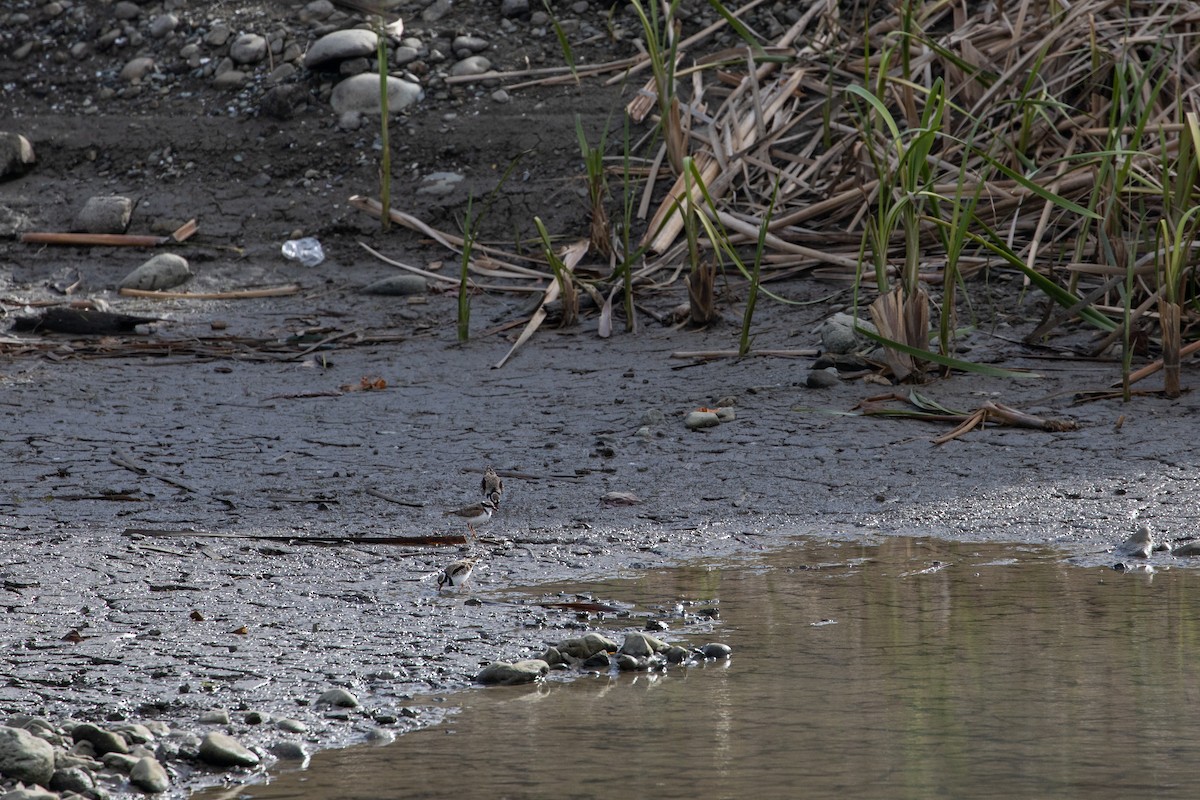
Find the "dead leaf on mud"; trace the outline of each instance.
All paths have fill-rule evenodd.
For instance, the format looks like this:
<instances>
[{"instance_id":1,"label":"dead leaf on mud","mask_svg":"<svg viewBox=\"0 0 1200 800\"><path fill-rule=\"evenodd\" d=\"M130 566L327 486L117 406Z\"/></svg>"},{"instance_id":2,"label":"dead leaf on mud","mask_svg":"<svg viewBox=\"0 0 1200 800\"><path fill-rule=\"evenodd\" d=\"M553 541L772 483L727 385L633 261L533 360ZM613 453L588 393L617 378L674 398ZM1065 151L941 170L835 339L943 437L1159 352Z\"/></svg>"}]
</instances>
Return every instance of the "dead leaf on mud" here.
<instances>
[{"instance_id":1,"label":"dead leaf on mud","mask_svg":"<svg viewBox=\"0 0 1200 800\"><path fill-rule=\"evenodd\" d=\"M196 621L205 621L206 619L200 611L196 610L192 610L189 616L191 620Z\"/></svg>"},{"instance_id":2,"label":"dead leaf on mud","mask_svg":"<svg viewBox=\"0 0 1200 800\"><path fill-rule=\"evenodd\" d=\"M1078 424L1072 420L1044 418L1025 413L1004 404L986 401L973 411L967 412L949 409L934 400L915 391L905 393L895 392L870 397L853 406L852 412L866 416L883 416L956 423L956 427L952 431L932 439L934 444L942 444L959 437L976 428L983 428L989 424L995 424L1053 432L1075 431ZM906 404L911 407L897 408L884 403L897 402Z\"/></svg>"},{"instance_id":3,"label":"dead leaf on mud","mask_svg":"<svg viewBox=\"0 0 1200 800\"><path fill-rule=\"evenodd\" d=\"M240 635L249 635L248 627L244 625L238 628L237 628L230 632L231 634Z\"/></svg>"},{"instance_id":4,"label":"dead leaf on mud","mask_svg":"<svg viewBox=\"0 0 1200 800\"><path fill-rule=\"evenodd\" d=\"M71 629L68 633L61 638L61 640L73 643L79 643L90 637L85 637L80 633L78 629Z\"/></svg>"}]
</instances>

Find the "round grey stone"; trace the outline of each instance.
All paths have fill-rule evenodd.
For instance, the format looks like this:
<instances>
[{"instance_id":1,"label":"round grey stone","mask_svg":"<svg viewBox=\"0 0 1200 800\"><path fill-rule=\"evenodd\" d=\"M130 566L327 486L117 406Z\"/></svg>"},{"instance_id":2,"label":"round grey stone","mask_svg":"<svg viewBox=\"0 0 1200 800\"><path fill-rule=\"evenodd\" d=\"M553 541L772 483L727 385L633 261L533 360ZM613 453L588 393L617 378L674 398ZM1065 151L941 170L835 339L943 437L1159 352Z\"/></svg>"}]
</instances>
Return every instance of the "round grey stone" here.
<instances>
[{"instance_id":1,"label":"round grey stone","mask_svg":"<svg viewBox=\"0 0 1200 800\"><path fill-rule=\"evenodd\" d=\"M419 52L417 48L402 45L393 50L391 58L394 65L399 66L404 66L418 59L419 57Z\"/></svg>"},{"instance_id":2,"label":"round grey stone","mask_svg":"<svg viewBox=\"0 0 1200 800\"><path fill-rule=\"evenodd\" d=\"M101 760L104 766L125 772L130 772L140 759L130 754L112 753L108 753L103 756Z\"/></svg>"},{"instance_id":3,"label":"round grey stone","mask_svg":"<svg viewBox=\"0 0 1200 800\"><path fill-rule=\"evenodd\" d=\"M154 59L149 57L135 57L126 63L119 74L119 79L130 82L139 82L157 67Z\"/></svg>"},{"instance_id":4,"label":"round grey stone","mask_svg":"<svg viewBox=\"0 0 1200 800\"><path fill-rule=\"evenodd\" d=\"M305 748L300 743L289 741L282 741L274 744L270 747L270 751L273 755L282 760L297 760L302 761L308 759L309 755Z\"/></svg>"},{"instance_id":5,"label":"round grey stone","mask_svg":"<svg viewBox=\"0 0 1200 800\"><path fill-rule=\"evenodd\" d=\"M91 233L124 233L129 225L133 209L133 200L127 197L112 195L114 196L100 196L89 198L76 216L75 230Z\"/></svg>"},{"instance_id":6,"label":"round grey stone","mask_svg":"<svg viewBox=\"0 0 1200 800\"><path fill-rule=\"evenodd\" d=\"M317 700L318 704L329 705L345 708L354 708L360 705L359 701L355 695L343 688L337 687L324 692Z\"/></svg>"},{"instance_id":7,"label":"round grey stone","mask_svg":"<svg viewBox=\"0 0 1200 800\"><path fill-rule=\"evenodd\" d=\"M142 757L130 771L130 783L147 793L158 793L165 792L170 786L170 778L163 766L153 757Z\"/></svg>"},{"instance_id":8,"label":"round grey stone","mask_svg":"<svg viewBox=\"0 0 1200 800\"><path fill-rule=\"evenodd\" d=\"M476 682L487 685L515 685L533 682L542 679L549 671L549 666L546 662L539 659L528 659L513 663L507 662L494 662L483 668L475 677Z\"/></svg>"},{"instance_id":9,"label":"round grey stone","mask_svg":"<svg viewBox=\"0 0 1200 800\"><path fill-rule=\"evenodd\" d=\"M36 786L23 787L15 788L7 792L2 795L3 800L60 800L60 794L47 790L35 785Z\"/></svg>"},{"instance_id":10,"label":"round grey stone","mask_svg":"<svg viewBox=\"0 0 1200 800\"><path fill-rule=\"evenodd\" d=\"M452 50L458 55L464 57L471 54L483 52L489 48L489 42L481 37L465 35L456 36L452 43Z\"/></svg>"},{"instance_id":11,"label":"round grey stone","mask_svg":"<svg viewBox=\"0 0 1200 800\"><path fill-rule=\"evenodd\" d=\"M93 724L86 723L73 727L71 733L72 739L77 742L86 741L93 746L97 755L103 755L110 752L123 753L128 753L128 747L124 738L117 734L100 728Z\"/></svg>"},{"instance_id":12,"label":"round grey stone","mask_svg":"<svg viewBox=\"0 0 1200 800\"><path fill-rule=\"evenodd\" d=\"M840 383L836 368L831 367L826 369L811 370L808 374L806 380L806 386L813 389L830 388Z\"/></svg>"},{"instance_id":13,"label":"round grey stone","mask_svg":"<svg viewBox=\"0 0 1200 800\"><path fill-rule=\"evenodd\" d=\"M333 90L330 97L330 103L335 113L341 115L350 111L378 115L380 110L379 76L372 74L362 74L348 78L337 85ZM393 113L402 109L421 99L423 92L419 85L394 76L387 76L389 113Z\"/></svg>"},{"instance_id":14,"label":"round grey stone","mask_svg":"<svg viewBox=\"0 0 1200 800\"><path fill-rule=\"evenodd\" d=\"M668 663L675 664L681 663L688 659L690 654L687 649L679 646L671 646L667 651L665 655Z\"/></svg>"},{"instance_id":15,"label":"round grey stone","mask_svg":"<svg viewBox=\"0 0 1200 800\"><path fill-rule=\"evenodd\" d=\"M129 0L119 0L112 8L112 14L116 19L125 20L130 20L138 18L142 14L138 4Z\"/></svg>"},{"instance_id":16,"label":"round grey stone","mask_svg":"<svg viewBox=\"0 0 1200 800\"><path fill-rule=\"evenodd\" d=\"M249 767L259 764L259 757L231 736L217 732L209 732L203 739L199 748L199 755L200 759L211 765L221 767Z\"/></svg>"},{"instance_id":17,"label":"round grey stone","mask_svg":"<svg viewBox=\"0 0 1200 800\"><path fill-rule=\"evenodd\" d=\"M716 413L709 411L692 411L685 416L684 424L687 428L695 430L712 427L719 425L720 419Z\"/></svg>"},{"instance_id":18,"label":"round grey stone","mask_svg":"<svg viewBox=\"0 0 1200 800\"><path fill-rule=\"evenodd\" d=\"M228 710L224 709L211 709L200 714L197 721L202 724L225 725L229 724L230 720L230 716Z\"/></svg>"},{"instance_id":19,"label":"round grey stone","mask_svg":"<svg viewBox=\"0 0 1200 800\"><path fill-rule=\"evenodd\" d=\"M11 779L28 783L47 784L54 773L55 759L54 748L47 742L24 730L5 726L0 728L0 772Z\"/></svg>"},{"instance_id":20,"label":"round grey stone","mask_svg":"<svg viewBox=\"0 0 1200 800\"><path fill-rule=\"evenodd\" d=\"M253 64L262 60L266 55L268 47L266 39L261 34L247 33L238 37L230 46L229 55L232 60L239 64Z\"/></svg>"},{"instance_id":21,"label":"round grey stone","mask_svg":"<svg viewBox=\"0 0 1200 800\"><path fill-rule=\"evenodd\" d=\"M666 643L654 637L642 632L627 633L618 653L641 658L648 657L667 648Z\"/></svg>"},{"instance_id":22,"label":"round grey stone","mask_svg":"<svg viewBox=\"0 0 1200 800\"><path fill-rule=\"evenodd\" d=\"M619 648L618 644L613 640L598 633L590 632L581 637L568 639L558 643L556 647L559 651L574 658L585 659L597 653L604 652L616 652Z\"/></svg>"},{"instance_id":23,"label":"round grey stone","mask_svg":"<svg viewBox=\"0 0 1200 800\"><path fill-rule=\"evenodd\" d=\"M327 34L313 43L304 59L304 66L309 69L334 68L343 60L374 55L377 49L378 37L373 31L360 29L337 30Z\"/></svg>"},{"instance_id":24,"label":"round grey stone","mask_svg":"<svg viewBox=\"0 0 1200 800\"><path fill-rule=\"evenodd\" d=\"M507 91L503 89L498 89L491 94L492 101L501 104L505 104L511 101L511 97Z\"/></svg>"},{"instance_id":25,"label":"round grey stone","mask_svg":"<svg viewBox=\"0 0 1200 800\"><path fill-rule=\"evenodd\" d=\"M239 88L246 84L248 76L245 72L235 69L230 69L221 72L215 76L212 82L212 86L217 89L234 89Z\"/></svg>"},{"instance_id":26,"label":"round grey stone","mask_svg":"<svg viewBox=\"0 0 1200 800\"><path fill-rule=\"evenodd\" d=\"M454 64L450 70L450 75L455 76L464 76L479 75L488 72L492 67L491 61L484 56L474 55L463 59Z\"/></svg>"},{"instance_id":27,"label":"round grey stone","mask_svg":"<svg viewBox=\"0 0 1200 800\"><path fill-rule=\"evenodd\" d=\"M285 718L276 721L276 728L285 732L298 733L303 733L307 732L308 728L304 722L290 718Z\"/></svg>"},{"instance_id":28,"label":"round grey stone","mask_svg":"<svg viewBox=\"0 0 1200 800\"><path fill-rule=\"evenodd\" d=\"M503 17L510 18L529 14L530 6L529 0L502 0L500 10Z\"/></svg>"},{"instance_id":29,"label":"round grey stone","mask_svg":"<svg viewBox=\"0 0 1200 800\"><path fill-rule=\"evenodd\" d=\"M709 643L700 648L700 652L707 658L718 659L722 659L729 658L733 652L730 646L720 643Z\"/></svg>"},{"instance_id":30,"label":"round grey stone","mask_svg":"<svg viewBox=\"0 0 1200 800\"><path fill-rule=\"evenodd\" d=\"M123 289L152 290L168 289L181 285L193 277L187 260L180 256L170 253L162 253L151 258L125 277L118 286Z\"/></svg>"},{"instance_id":31,"label":"round grey stone","mask_svg":"<svg viewBox=\"0 0 1200 800\"><path fill-rule=\"evenodd\" d=\"M73 792L77 794L83 794L95 790L95 780L89 772L79 767L68 767L55 771L50 780L48 786L51 790L61 792Z\"/></svg>"},{"instance_id":32,"label":"round grey stone","mask_svg":"<svg viewBox=\"0 0 1200 800\"><path fill-rule=\"evenodd\" d=\"M172 13L163 13L155 17L151 22L149 26L149 33L152 38L162 38L168 35L174 31L178 25L178 17Z\"/></svg>"}]
</instances>

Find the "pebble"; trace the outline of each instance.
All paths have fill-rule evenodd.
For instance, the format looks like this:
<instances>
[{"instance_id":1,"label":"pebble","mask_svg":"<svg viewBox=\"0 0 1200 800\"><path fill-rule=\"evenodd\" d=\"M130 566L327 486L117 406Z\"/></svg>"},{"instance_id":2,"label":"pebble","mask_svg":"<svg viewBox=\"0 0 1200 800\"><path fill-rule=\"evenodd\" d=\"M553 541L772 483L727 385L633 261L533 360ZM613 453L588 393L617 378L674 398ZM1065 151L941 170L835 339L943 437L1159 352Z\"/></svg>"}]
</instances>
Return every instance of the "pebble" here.
<instances>
[{"instance_id":1,"label":"pebble","mask_svg":"<svg viewBox=\"0 0 1200 800\"><path fill-rule=\"evenodd\" d=\"M200 714L197 721L201 724L218 725L227 725L230 721L230 716L228 710L224 709L211 709Z\"/></svg>"},{"instance_id":2,"label":"pebble","mask_svg":"<svg viewBox=\"0 0 1200 800\"><path fill-rule=\"evenodd\" d=\"M629 654L623 653L618 653L615 660L618 670L623 672L632 671L643 671L647 668L642 665L641 660Z\"/></svg>"},{"instance_id":3,"label":"pebble","mask_svg":"<svg viewBox=\"0 0 1200 800\"><path fill-rule=\"evenodd\" d=\"M455 76L464 76L479 75L490 71L492 67L491 61L484 56L474 55L463 59L454 64L450 70L450 75Z\"/></svg>"},{"instance_id":4,"label":"pebble","mask_svg":"<svg viewBox=\"0 0 1200 800\"><path fill-rule=\"evenodd\" d=\"M397 66L404 66L416 60L420 57L419 50L414 47L403 45L394 49L391 55L392 63Z\"/></svg>"},{"instance_id":5,"label":"pebble","mask_svg":"<svg viewBox=\"0 0 1200 800\"><path fill-rule=\"evenodd\" d=\"M172 13L164 13L155 17L151 22L148 29L151 37L156 38L162 38L168 35L174 31L178 25L179 21L177 16Z\"/></svg>"},{"instance_id":6,"label":"pebble","mask_svg":"<svg viewBox=\"0 0 1200 800\"><path fill-rule=\"evenodd\" d=\"M426 22L436 22L446 15L452 8L453 4L453 0L433 0L435 1L424 9L421 14L421 19Z\"/></svg>"},{"instance_id":7,"label":"pebble","mask_svg":"<svg viewBox=\"0 0 1200 800\"><path fill-rule=\"evenodd\" d=\"M1171 554L1175 556L1193 556L1200 555L1200 540L1183 543L1171 550Z\"/></svg>"},{"instance_id":8,"label":"pebble","mask_svg":"<svg viewBox=\"0 0 1200 800\"><path fill-rule=\"evenodd\" d=\"M508 92L503 89L498 89L491 94L492 101L500 104L504 104L510 102L511 98Z\"/></svg>"},{"instance_id":9,"label":"pebble","mask_svg":"<svg viewBox=\"0 0 1200 800\"><path fill-rule=\"evenodd\" d=\"M619 648L618 644L613 640L598 633L590 632L581 637L573 638L558 643L556 647L560 652L579 659L585 659L597 653L604 652L616 652Z\"/></svg>"},{"instance_id":10,"label":"pebble","mask_svg":"<svg viewBox=\"0 0 1200 800\"><path fill-rule=\"evenodd\" d=\"M360 29L336 30L325 35L312 44L304 59L303 65L309 69L336 69L340 62L349 59L374 55L377 50L378 37L373 31Z\"/></svg>"},{"instance_id":11,"label":"pebble","mask_svg":"<svg viewBox=\"0 0 1200 800\"><path fill-rule=\"evenodd\" d=\"M114 195L110 196L100 196L89 198L76 216L74 230L90 233L123 233L128 229L133 209L133 201L127 197Z\"/></svg>"},{"instance_id":12,"label":"pebble","mask_svg":"<svg viewBox=\"0 0 1200 800\"><path fill-rule=\"evenodd\" d=\"M688 413L684 420L684 425L688 428L694 430L712 427L719 425L720 421L718 416L715 412L707 411L693 411Z\"/></svg>"},{"instance_id":13,"label":"pebble","mask_svg":"<svg viewBox=\"0 0 1200 800\"><path fill-rule=\"evenodd\" d=\"M715 409L715 412L720 422L724 423L734 421L736 418L736 413L734 408L730 406L722 406Z\"/></svg>"},{"instance_id":14,"label":"pebble","mask_svg":"<svg viewBox=\"0 0 1200 800\"><path fill-rule=\"evenodd\" d=\"M116 19L125 20L132 20L137 18L141 15L141 10L137 3L126 0L119 0L112 8L112 14Z\"/></svg>"},{"instance_id":15,"label":"pebble","mask_svg":"<svg viewBox=\"0 0 1200 800\"><path fill-rule=\"evenodd\" d=\"M199 758L209 764L220 767L249 767L259 764L259 757L231 736L217 732L210 732L204 736L199 748Z\"/></svg>"},{"instance_id":16,"label":"pebble","mask_svg":"<svg viewBox=\"0 0 1200 800\"><path fill-rule=\"evenodd\" d=\"M130 771L129 775L130 781L133 785L147 793L160 793L166 791L170 786L170 777L164 768L155 758L147 756L139 759Z\"/></svg>"},{"instance_id":17,"label":"pebble","mask_svg":"<svg viewBox=\"0 0 1200 800\"><path fill-rule=\"evenodd\" d=\"M402 296L424 294L428 291L426 279L418 275L397 275L378 280L364 287L362 291L368 294Z\"/></svg>"},{"instance_id":18,"label":"pebble","mask_svg":"<svg viewBox=\"0 0 1200 800\"><path fill-rule=\"evenodd\" d=\"M700 648L700 652L707 658L718 659L725 659L730 657L733 649L729 646L721 643L709 643Z\"/></svg>"},{"instance_id":19,"label":"pebble","mask_svg":"<svg viewBox=\"0 0 1200 800\"><path fill-rule=\"evenodd\" d=\"M118 75L120 79L129 82L139 82L148 74L156 68L156 63L154 59L149 57L136 57L127 62Z\"/></svg>"},{"instance_id":20,"label":"pebble","mask_svg":"<svg viewBox=\"0 0 1200 800\"><path fill-rule=\"evenodd\" d=\"M254 64L264 59L268 49L267 41L263 36L252 33L245 33L234 40L229 49L229 56L237 64Z\"/></svg>"},{"instance_id":21,"label":"pebble","mask_svg":"<svg viewBox=\"0 0 1200 800\"><path fill-rule=\"evenodd\" d=\"M354 708L360 705L359 701L355 695L343 688L338 687L328 690L319 696L317 703L323 705L328 705L345 708Z\"/></svg>"},{"instance_id":22,"label":"pebble","mask_svg":"<svg viewBox=\"0 0 1200 800\"><path fill-rule=\"evenodd\" d=\"M103 765L111 769L116 769L125 772L130 772L140 759L132 754L108 753L103 756L101 760Z\"/></svg>"},{"instance_id":23,"label":"pebble","mask_svg":"<svg viewBox=\"0 0 1200 800\"><path fill-rule=\"evenodd\" d=\"M22 135L11 132L0 132L0 179L10 178L21 175L28 171L36 161L34 149L28 139Z\"/></svg>"},{"instance_id":24,"label":"pebble","mask_svg":"<svg viewBox=\"0 0 1200 800\"><path fill-rule=\"evenodd\" d=\"M380 114L380 89L378 76L373 74L361 74L349 78L336 85L330 97L330 103L335 113L340 115L350 111L376 115ZM389 113L394 113L418 101L423 97L423 91L420 85L394 76L388 76L388 101Z\"/></svg>"},{"instance_id":25,"label":"pebble","mask_svg":"<svg viewBox=\"0 0 1200 800\"><path fill-rule=\"evenodd\" d=\"M856 318L843 312L839 312L824 321L820 329L820 333L823 349L827 352L839 354L848 354L856 351L866 343L865 338L855 332ZM857 320L857 327L873 332L877 332L875 326L866 320Z\"/></svg>"},{"instance_id":26,"label":"pebble","mask_svg":"<svg viewBox=\"0 0 1200 800\"><path fill-rule=\"evenodd\" d=\"M156 290L170 289L185 283L193 277L188 261L179 255L168 253L162 253L151 258L126 276L118 286L123 289Z\"/></svg>"},{"instance_id":27,"label":"pebble","mask_svg":"<svg viewBox=\"0 0 1200 800\"><path fill-rule=\"evenodd\" d=\"M85 741L93 746L97 755L103 755L110 752L123 753L128 753L128 746L124 738L113 732L104 730L91 723L84 723L74 727L71 732L72 739L76 742Z\"/></svg>"},{"instance_id":28,"label":"pebble","mask_svg":"<svg viewBox=\"0 0 1200 800\"><path fill-rule=\"evenodd\" d=\"M270 751L274 756L282 760L296 760L303 761L309 759L309 754L300 743L289 741L282 741L276 743L271 746Z\"/></svg>"},{"instance_id":29,"label":"pebble","mask_svg":"<svg viewBox=\"0 0 1200 800\"><path fill-rule=\"evenodd\" d=\"M689 658L690 653L686 648L676 645L672 645L668 649L665 654L668 663L675 664L681 664Z\"/></svg>"},{"instance_id":30,"label":"pebble","mask_svg":"<svg viewBox=\"0 0 1200 800\"><path fill-rule=\"evenodd\" d=\"M3 800L60 800L60 796L56 793L37 786L27 787L20 786L2 795Z\"/></svg>"},{"instance_id":31,"label":"pebble","mask_svg":"<svg viewBox=\"0 0 1200 800\"><path fill-rule=\"evenodd\" d=\"M73 792L77 794L91 793L95 788L95 782L91 774L82 768L73 766L56 770L49 781L48 788L60 792Z\"/></svg>"},{"instance_id":32,"label":"pebble","mask_svg":"<svg viewBox=\"0 0 1200 800\"><path fill-rule=\"evenodd\" d=\"M22 729L3 726L0 730L0 772L12 779L28 783L48 784L54 773L55 761L55 750L49 743Z\"/></svg>"},{"instance_id":33,"label":"pebble","mask_svg":"<svg viewBox=\"0 0 1200 800\"><path fill-rule=\"evenodd\" d=\"M822 369L815 369L810 371L806 378L806 387L813 389L817 389L830 388L839 384L840 380L837 370L833 367Z\"/></svg>"},{"instance_id":34,"label":"pebble","mask_svg":"<svg viewBox=\"0 0 1200 800\"><path fill-rule=\"evenodd\" d=\"M668 647L666 643L643 632L627 633L618 653L641 658L650 656Z\"/></svg>"},{"instance_id":35,"label":"pebble","mask_svg":"<svg viewBox=\"0 0 1200 800\"><path fill-rule=\"evenodd\" d=\"M217 74L214 78L212 84L214 88L221 89L234 89L239 88L245 85L249 77L245 72L235 69L228 69Z\"/></svg>"},{"instance_id":36,"label":"pebble","mask_svg":"<svg viewBox=\"0 0 1200 800\"><path fill-rule=\"evenodd\" d=\"M509 18L527 15L530 10L530 5L529 0L502 0L500 7L500 12L503 17Z\"/></svg>"},{"instance_id":37,"label":"pebble","mask_svg":"<svg viewBox=\"0 0 1200 800\"><path fill-rule=\"evenodd\" d=\"M285 718L276 721L276 728L283 731L293 733L307 733L308 727L304 722L290 718Z\"/></svg>"},{"instance_id":38,"label":"pebble","mask_svg":"<svg viewBox=\"0 0 1200 800\"><path fill-rule=\"evenodd\" d=\"M483 668L475 677L476 682L487 685L515 685L537 681L544 677L549 671L549 665L541 659L529 659L513 663L501 661L494 662Z\"/></svg>"},{"instance_id":39,"label":"pebble","mask_svg":"<svg viewBox=\"0 0 1200 800\"><path fill-rule=\"evenodd\" d=\"M487 50L490 46L488 41L480 37L465 35L460 35L455 38L452 43L452 49L457 56L464 57Z\"/></svg>"}]
</instances>

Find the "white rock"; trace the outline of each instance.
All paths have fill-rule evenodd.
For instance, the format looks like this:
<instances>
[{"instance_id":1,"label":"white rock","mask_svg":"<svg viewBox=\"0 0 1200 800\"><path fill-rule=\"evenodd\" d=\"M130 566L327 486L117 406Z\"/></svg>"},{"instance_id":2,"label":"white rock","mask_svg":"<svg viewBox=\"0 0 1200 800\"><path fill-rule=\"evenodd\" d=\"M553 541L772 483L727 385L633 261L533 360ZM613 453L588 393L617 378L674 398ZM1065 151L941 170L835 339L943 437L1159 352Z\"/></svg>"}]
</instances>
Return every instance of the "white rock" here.
<instances>
[{"instance_id":1,"label":"white rock","mask_svg":"<svg viewBox=\"0 0 1200 800\"><path fill-rule=\"evenodd\" d=\"M0 726L0 773L11 779L28 783L48 784L54 772L55 764L54 748L47 742L21 729Z\"/></svg>"},{"instance_id":2,"label":"white rock","mask_svg":"<svg viewBox=\"0 0 1200 800\"><path fill-rule=\"evenodd\" d=\"M247 33L238 37L230 46L229 55L232 60L239 64L253 64L259 62L267 55L267 41L262 35Z\"/></svg>"},{"instance_id":3,"label":"white rock","mask_svg":"<svg viewBox=\"0 0 1200 800\"><path fill-rule=\"evenodd\" d=\"M358 29L346 29L332 32L318 39L310 48L304 59L304 66L310 70L328 66L336 68L338 63L348 59L374 55L377 50L378 37L373 31Z\"/></svg>"},{"instance_id":4,"label":"white rock","mask_svg":"<svg viewBox=\"0 0 1200 800\"><path fill-rule=\"evenodd\" d=\"M157 67L153 58L147 57L138 57L132 59L126 63L119 74L119 79L131 82L136 82L140 81Z\"/></svg>"},{"instance_id":5,"label":"white rock","mask_svg":"<svg viewBox=\"0 0 1200 800\"><path fill-rule=\"evenodd\" d=\"M175 254L165 253L152 257L124 278L118 286L123 289L154 290L168 289L181 285L194 277L187 260Z\"/></svg>"},{"instance_id":6,"label":"white rock","mask_svg":"<svg viewBox=\"0 0 1200 800\"><path fill-rule=\"evenodd\" d=\"M340 115L350 111L376 115L380 114L379 101L380 97L378 76L373 74L360 74L344 80L333 89L330 100L333 110ZM394 76L388 76L388 99L389 113L393 113L408 106L422 98L423 92L419 85Z\"/></svg>"},{"instance_id":7,"label":"white rock","mask_svg":"<svg viewBox=\"0 0 1200 800\"><path fill-rule=\"evenodd\" d=\"M89 233L124 233L129 225L133 208L133 201L126 197L115 195L111 196L100 196L89 198L77 215L74 226L76 230Z\"/></svg>"},{"instance_id":8,"label":"white rock","mask_svg":"<svg viewBox=\"0 0 1200 800\"><path fill-rule=\"evenodd\" d=\"M479 75L488 72L492 67L490 60L483 56L476 55L467 57L456 63L451 67L450 72L451 76L462 76Z\"/></svg>"},{"instance_id":9,"label":"white rock","mask_svg":"<svg viewBox=\"0 0 1200 800\"><path fill-rule=\"evenodd\" d=\"M684 423L687 428L694 430L717 426L720 422L718 415L710 411L691 411L685 418Z\"/></svg>"}]
</instances>

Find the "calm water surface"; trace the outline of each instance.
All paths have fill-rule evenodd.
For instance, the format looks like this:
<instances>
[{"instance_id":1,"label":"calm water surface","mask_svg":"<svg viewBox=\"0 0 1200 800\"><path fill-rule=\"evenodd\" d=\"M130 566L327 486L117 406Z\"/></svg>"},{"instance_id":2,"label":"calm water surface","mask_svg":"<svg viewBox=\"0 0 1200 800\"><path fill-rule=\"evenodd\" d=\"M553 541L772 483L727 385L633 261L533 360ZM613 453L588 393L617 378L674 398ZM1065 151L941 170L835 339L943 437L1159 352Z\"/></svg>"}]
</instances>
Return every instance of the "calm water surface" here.
<instances>
[{"instance_id":1,"label":"calm water surface","mask_svg":"<svg viewBox=\"0 0 1200 800\"><path fill-rule=\"evenodd\" d=\"M534 688L496 688L469 692L450 699L463 710L440 726L403 736L393 744L317 754L308 770L279 773L269 784L241 788L235 795L248 798L570 798L574 797L847 798L1068 798L1197 797L1200 737L1200 575L1182 569L1147 575L1065 565L1055 553L1038 549L895 539L876 546L805 543L757 558L660 572L635 579L565 587L648 609L679 599L719 599L722 621L715 631L690 642L725 641L736 650L731 662L654 676L591 677Z\"/></svg>"}]
</instances>

